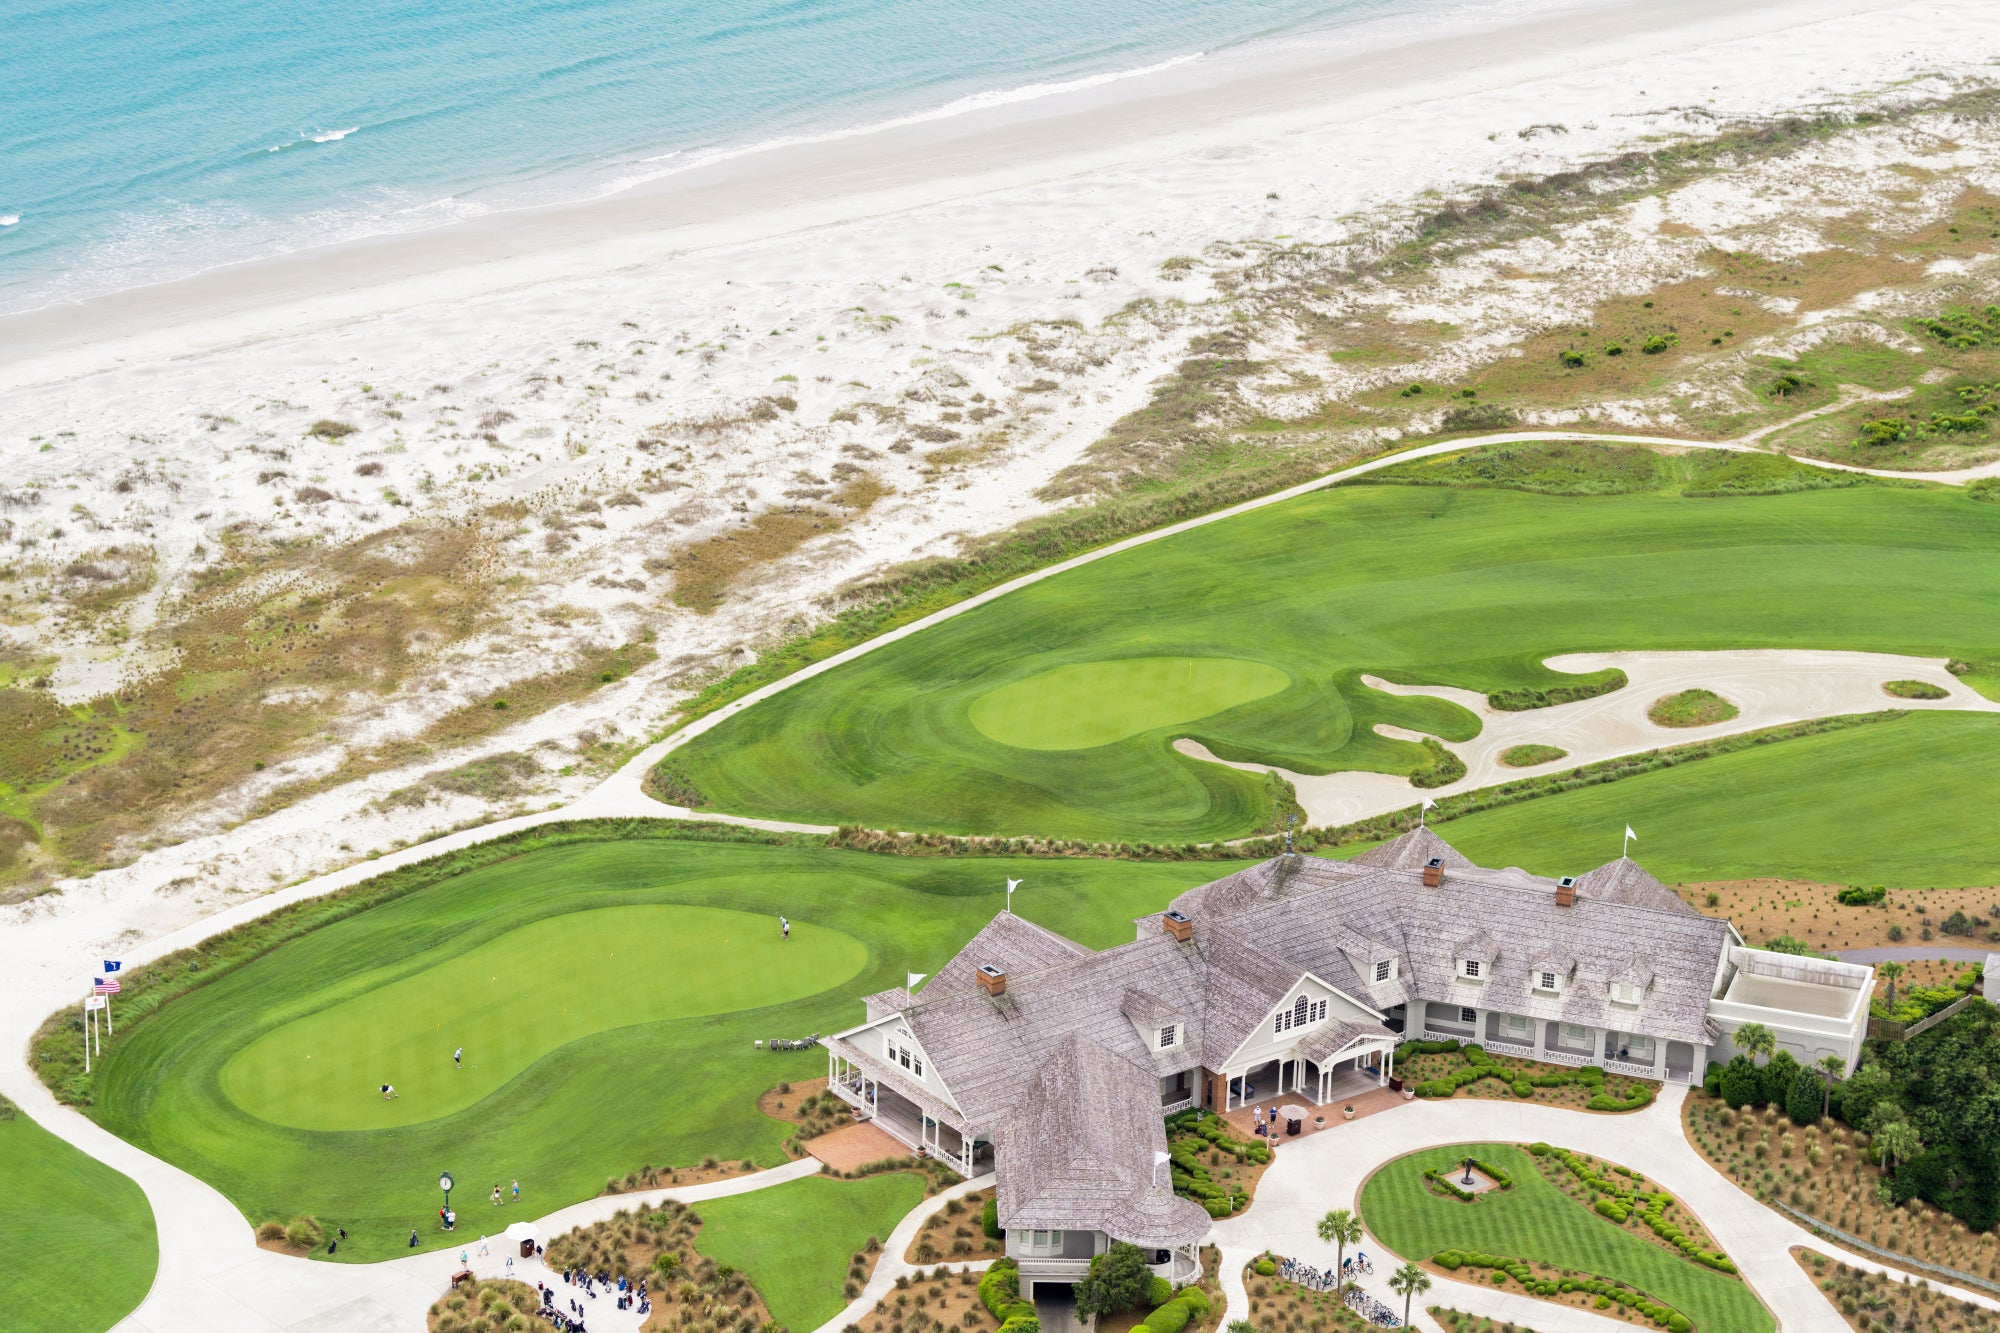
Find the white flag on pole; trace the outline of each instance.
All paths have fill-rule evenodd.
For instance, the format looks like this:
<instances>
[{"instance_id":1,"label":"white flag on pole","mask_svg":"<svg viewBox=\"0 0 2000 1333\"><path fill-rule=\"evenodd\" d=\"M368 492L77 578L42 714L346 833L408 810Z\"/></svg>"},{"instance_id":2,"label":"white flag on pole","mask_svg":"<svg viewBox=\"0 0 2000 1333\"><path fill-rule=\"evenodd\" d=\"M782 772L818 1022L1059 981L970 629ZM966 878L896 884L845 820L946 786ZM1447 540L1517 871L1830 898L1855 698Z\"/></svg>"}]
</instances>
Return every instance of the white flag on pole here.
<instances>
[{"instance_id":1,"label":"white flag on pole","mask_svg":"<svg viewBox=\"0 0 2000 1333\"><path fill-rule=\"evenodd\" d=\"M906 989L914 990L927 974L915 972L907 973L906 982Z\"/></svg>"},{"instance_id":2,"label":"white flag on pole","mask_svg":"<svg viewBox=\"0 0 2000 1333\"><path fill-rule=\"evenodd\" d=\"M1638 836L1633 828L1628 824L1625 829L1625 838L1628 840L1636 840Z\"/></svg>"},{"instance_id":3,"label":"white flag on pole","mask_svg":"<svg viewBox=\"0 0 2000 1333\"><path fill-rule=\"evenodd\" d=\"M1007 889L1010 894L1017 889L1019 885L1022 881L1020 879L1010 878L1007 881Z\"/></svg>"},{"instance_id":4,"label":"white flag on pole","mask_svg":"<svg viewBox=\"0 0 2000 1333\"><path fill-rule=\"evenodd\" d=\"M85 1007L87 1011L92 1011L106 1009L108 1002L108 997L100 995L92 995L85 998Z\"/></svg>"},{"instance_id":5,"label":"white flag on pole","mask_svg":"<svg viewBox=\"0 0 2000 1333\"><path fill-rule=\"evenodd\" d=\"M1157 1166L1169 1162L1171 1159L1170 1153L1163 1151L1155 1150L1154 1155L1154 1165Z\"/></svg>"}]
</instances>

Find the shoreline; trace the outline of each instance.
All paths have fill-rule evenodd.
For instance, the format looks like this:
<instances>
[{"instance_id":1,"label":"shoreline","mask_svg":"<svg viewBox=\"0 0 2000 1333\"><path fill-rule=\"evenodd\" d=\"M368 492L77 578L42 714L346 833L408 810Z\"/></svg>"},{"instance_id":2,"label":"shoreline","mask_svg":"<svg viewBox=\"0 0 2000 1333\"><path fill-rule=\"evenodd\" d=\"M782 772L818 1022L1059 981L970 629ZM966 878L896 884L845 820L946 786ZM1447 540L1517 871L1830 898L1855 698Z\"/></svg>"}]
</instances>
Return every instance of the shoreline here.
<instances>
[{"instance_id":1,"label":"shoreline","mask_svg":"<svg viewBox=\"0 0 2000 1333\"><path fill-rule=\"evenodd\" d=\"M732 152L611 195L582 202L503 211L421 232L373 238L218 268L193 277L0 318L0 388L50 383L130 361L183 355L393 312L655 264L669 258L1176 158L1223 153L1232 145L1289 136L1422 103L1518 85L1591 64L1613 63L1891 8L1894 0L1692 0L1669 11L1634 0L1621 1L1384 45L1342 43L1339 30L1258 42L1202 60L1183 61L1037 98L1001 103L946 117L924 115Z\"/></svg>"}]
</instances>

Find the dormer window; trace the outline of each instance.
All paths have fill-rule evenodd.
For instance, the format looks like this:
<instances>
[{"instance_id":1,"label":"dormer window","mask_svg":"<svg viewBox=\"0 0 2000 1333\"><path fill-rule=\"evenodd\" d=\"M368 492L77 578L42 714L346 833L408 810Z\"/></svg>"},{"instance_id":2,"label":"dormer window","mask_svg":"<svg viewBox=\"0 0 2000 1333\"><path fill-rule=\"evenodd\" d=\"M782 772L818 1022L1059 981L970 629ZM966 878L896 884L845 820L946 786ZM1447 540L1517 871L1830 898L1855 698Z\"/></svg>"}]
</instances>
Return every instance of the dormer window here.
<instances>
[{"instance_id":1,"label":"dormer window","mask_svg":"<svg viewBox=\"0 0 2000 1333\"><path fill-rule=\"evenodd\" d=\"M922 1055L911 1046L898 1041L894 1035L885 1038L885 1053L889 1062L910 1071L918 1078L923 1078L924 1068Z\"/></svg>"},{"instance_id":2,"label":"dormer window","mask_svg":"<svg viewBox=\"0 0 2000 1333\"><path fill-rule=\"evenodd\" d=\"M1324 1020L1327 1014L1327 1001L1323 999L1313 1000L1301 993L1289 1007L1279 1010L1274 1019L1274 1035L1298 1028L1302 1028Z\"/></svg>"},{"instance_id":3,"label":"dormer window","mask_svg":"<svg viewBox=\"0 0 2000 1333\"><path fill-rule=\"evenodd\" d=\"M1468 979L1478 979L1482 978L1483 966L1481 960L1468 958L1461 960L1461 976Z\"/></svg>"},{"instance_id":4,"label":"dormer window","mask_svg":"<svg viewBox=\"0 0 2000 1333\"><path fill-rule=\"evenodd\" d=\"M1373 971L1373 981L1378 984L1394 979L1396 972L1396 961L1392 959L1383 959L1375 963Z\"/></svg>"},{"instance_id":5,"label":"dormer window","mask_svg":"<svg viewBox=\"0 0 2000 1333\"><path fill-rule=\"evenodd\" d=\"M1640 985L1630 982L1613 982L1610 988L1610 995L1612 1002L1624 1005L1639 1005L1643 997L1643 989Z\"/></svg>"},{"instance_id":6,"label":"dormer window","mask_svg":"<svg viewBox=\"0 0 2000 1333\"><path fill-rule=\"evenodd\" d=\"M1157 1044L1158 1048L1163 1050L1175 1048L1180 1044L1180 1032L1178 1024L1168 1024L1158 1029Z\"/></svg>"},{"instance_id":7,"label":"dormer window","mask_svg":"<svg viewBox=\"0 0 2000 1333\"><path fill-rule=\"evenodd\" d=\"M1561 989L1561 978L1558 973L1552 970L1542 969L1535 972L1536 989L1543 992L1554 993L1559 993Z\"/></svg>"}]
</instances>

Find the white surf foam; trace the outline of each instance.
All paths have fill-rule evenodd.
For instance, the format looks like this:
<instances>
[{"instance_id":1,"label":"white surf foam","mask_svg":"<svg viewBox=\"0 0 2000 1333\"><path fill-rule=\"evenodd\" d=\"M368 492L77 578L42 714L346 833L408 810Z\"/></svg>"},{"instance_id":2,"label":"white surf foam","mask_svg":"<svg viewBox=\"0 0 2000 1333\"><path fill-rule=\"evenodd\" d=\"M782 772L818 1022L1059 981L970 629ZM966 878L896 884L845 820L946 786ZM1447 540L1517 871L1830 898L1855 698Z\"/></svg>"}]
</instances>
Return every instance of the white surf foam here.
<instances>
[{"instance_id":1,"label":"white surf foam","mask_svg":"<svg viewBox=\"0 0 2000 1333\"><path fill-rule=\"evenodd\" d=\"M19 215L15 214L0 215L0 227L13 226L18 224L20 220Z\"/></svg>"},{"instance_id":2,"label":"white surf foam","mask_svg":"<svg viewBox=\"0 0 2000 1333\"><path fill-rule=\"evenodd\" d=\"M340 140L357 131L359 127L351 127L344 129L318 132L305 136L315 143L326 143Z\"/></svg>"}]
</instances>

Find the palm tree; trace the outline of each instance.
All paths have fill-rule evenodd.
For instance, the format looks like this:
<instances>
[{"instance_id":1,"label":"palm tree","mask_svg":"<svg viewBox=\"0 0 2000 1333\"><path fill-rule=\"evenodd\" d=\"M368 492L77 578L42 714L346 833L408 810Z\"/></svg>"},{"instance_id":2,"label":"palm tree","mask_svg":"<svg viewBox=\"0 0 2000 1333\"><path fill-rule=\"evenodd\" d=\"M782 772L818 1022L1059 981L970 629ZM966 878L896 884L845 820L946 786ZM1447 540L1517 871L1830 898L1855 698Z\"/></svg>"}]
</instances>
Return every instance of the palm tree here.
<instances>
[{"instance_id":1,"label":"palm tree","mask_svg":"<svg viewBox=\"0 0 2000 1333\"><path fill-rule=\"evenodd\" d=\"M1406 1262L1388 1278L1388 1285L1391 1291L1405 1296L1404 1326L1408 1327L1411 1307L1414 1296L1430 1290L1432 1283L1430 1277L1413 1262Z\"/></svg>"},{"instance_id":2,"label":"palm tree","mask_svg":"<svg viewBox=\"0 0 2000 1333\"><path fill-rule=\"evenodd\" d=\"M1891 961L1879 964L1877 969L1888 984L1886 1003L1887 1010L1893 1015L1895 1005L1896 983L1907 971L1906 965L1899 962Z\"/></svg>"},{"instance_id":3,"label":"palm tree","mask_svg":"<svg viewBox=\"0 0 2000 1333\"><path fill-rule=\"evenodd\" d=\"M1335 1271L1338 1283L1344 1284L1344 1245L1359 1242L1363 1233L1362 1222L1352 1210L1343 1208L1327 1212L1317 1224L1317 1236L1325 1243L1335 1244L1337 1248Z\"/></svg>"},{"instance_id":4,"label":"palm tree","mask_svg":"<svg viewBox=\"0 0 2000 1333\"><path fill-rule=\"evenodd\" d=\"M1906 1121L1898 1120L1883 1126L1876 1134L1876 1144L1880 1148L1885 1159L1892 1159L1898 1164L1923 1152L1923 1145L1918 1131Z\"/></svg>"},{"instance_id":5,"label":"palm tree","mask_svg":"<svg viewBox=\"0 0 2000 1333\"><path fill-rule=\"evenodd\" d=\"M1830 1093L1834 1081L1843 1077L1846 1071L1845 1058L1836 1054L1828 1054L1820 1058L1816 1063L1822 1075L1824 1088L1822 1120L1830 1116Z\"/></svg>"},{"instance_id":6,"label":"palm tree","mask_svg":"<svg viewBox=\"0 0 2000 1333\"><path fill-rule=\"evenodd\" d=\"M1749 1054L1754 1064L1761 1057L1766 1057L1774 1053L1777 1045L1775 1035L1767 1025L1756 1022L1748 1022L1741 1025L1734 1034L1734 1043L1737 1048Z\"/></svg>"}]
</instances>

